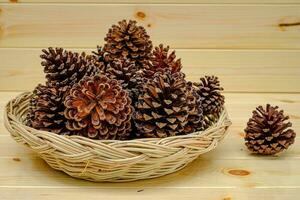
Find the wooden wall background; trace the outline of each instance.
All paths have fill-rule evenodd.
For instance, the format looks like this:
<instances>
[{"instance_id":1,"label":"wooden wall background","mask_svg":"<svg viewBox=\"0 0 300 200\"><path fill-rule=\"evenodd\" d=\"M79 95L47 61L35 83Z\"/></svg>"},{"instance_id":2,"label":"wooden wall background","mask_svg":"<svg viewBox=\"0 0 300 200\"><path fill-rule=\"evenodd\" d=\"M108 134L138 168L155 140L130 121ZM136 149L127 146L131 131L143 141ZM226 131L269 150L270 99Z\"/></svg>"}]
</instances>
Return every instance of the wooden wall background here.
<instances>
[{"instance_id":1,"label":"wooden wall background","mask_svg":"<svg viewBox=\"0 0 300 200\"><path fill-rule=\"evenodd\" d=\"M200 75L213 74L219 75L226 92L289 92L296 93L300 92L300 0L188 0L184 1L174 0L149 0L145 1L133 0L65 0L61 1L57 0L0 0L0 91L16 91L31 90L39 82L43 82L43 76L39 58L40 50L49 46L59 46L80 51L91 51L99 44L103 44L103 39L109 27L114 23L124 18L137 20L140 24L145 26L155 45L162 42L169 45L177 51L178 57L182 58L185 72L191 80L196 80Z\"/></svg>"}]
</instances>

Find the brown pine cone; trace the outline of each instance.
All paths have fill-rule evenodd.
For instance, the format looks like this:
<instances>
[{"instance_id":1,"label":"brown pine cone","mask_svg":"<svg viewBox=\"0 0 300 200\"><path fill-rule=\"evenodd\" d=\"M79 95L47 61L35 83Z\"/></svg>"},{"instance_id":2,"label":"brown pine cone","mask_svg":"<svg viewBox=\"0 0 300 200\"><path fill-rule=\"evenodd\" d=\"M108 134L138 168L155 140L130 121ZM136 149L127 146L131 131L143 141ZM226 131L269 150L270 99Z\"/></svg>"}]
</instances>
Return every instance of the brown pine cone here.
<instances>
[{"instance_id":1,"label":"brown pine cone","mask_svg":"<svg viewBox=\"0 0 300 200\"><path fill-rule=\"evenodd\" d=\"M136 102L139 95L141 91L142 86L140 86L149 80L149 79L153 79L154 74L158 72L163 73L168 72L175 73L180 72L181 68L181 63L180 59L175 60L176 56L175 55L175 51L173 51L169 56L168 54L169 50L169 46L168 45L165 49L161 43L158 48L157 46L153 52L153 56L149 60L145 60L141 61L138 65L140 70L135 73L135 74L130 80L129 84L131 89L130 90L131 96L133 101ZM185 76L184 73L180 73L180 74Z\"/></svg>"},{"instance_id":2,"label":"brown pine cone","mask_svg":"<svg viewBox=\"0 0 300 200\"><path fill-rule=\"evenodd\" d=\"M172 75L170 71L164 73L158 72L154 75L153 79L149 79L147 83L144 84L142 92L139 96L138 101L135 105L135 111L133 115L134 122L138 131L137 134L138 137L159 137L159 138L178 135L184 133L184 128L187 123L188 116L187 93L186 81L182 77L179 73Z\"/></svg>"},{"instance_id":3,"label":"brown pine cone","mask_svg":"<svg viewBox=\"0 0 300 200\"><path fill-rule=\"evenodd\" d=\"M107 64L111 61L107 53L103 51L103 48L101 46L97 46L97 51L93 51L91 52L95 55L98 62L101 63L102 66L107 66Z\"/></svg>"},{"instance_id":4,"label":"brown pine cone","mask_svg":"<svg viewBox=\"0 0 300 200\"><path fill-rule=\"evenodd\" d=\"M188 111L188 122L185 127L185 131L184 131L186 134L191 133L198 131L203 130L204 126L203 128L203 113L201 103L201 98L198 94L195 88L191 82L188 82L187 85L188 94L187 98L187 102L189 110Z\"/></svg>"},{"instance_id":5,"label":"brown pine cone","mask_svg":"<svg viewBox=\"0 0 300 200\"><path fill-rule=\"evenodd\" d=\"M293 125L289 122L284 122L290 118L284 115L283 109L279 111L277 106L274 107L267 103L265 110L262 106L257 107L253 112L253 116L249 120L246 127L245 132L246 133L245 138L246 145L251 152L261 154L270 155L278 153L286 149L292 144L293 144L296 136L296 133L292 129L288 129Z\"/></svg>"},{"instance_id":6,"label":"brown pine cone","mask_svg":"<svg viewBox=\"0 0 300 200\"><path fill-rule=\"evenodd\" d=\"M149 79L153 79L154 76L156 72L163 73L170 73L168 72L175 73L173 71L168 68L154 68L151 61L142 61L140 64L140 70L137 71L132 77L129 82L129 86L131 94L133 100L136 100L142 89L142 85L148 81ZM184 77L185 79L185 74L181 72L182 73L177 73Z\"/></svg>"},{"instance_id":7,"label":"brown pine cone","mask_svg":"<svg viewBox=\"0 0 300 200\"><path fill-rule=\"evenodd\" d=\"M225 99L221 92L223 89L220 85L220 83L217 76L206 76L202 78L200 78L200 83L194 83L194 85L198 87L197 93L200 95L202 101L202 105L203 111L205 115L212 115L219 116L220 112L224 109L223 108L225 101Z\"/></svg>"},{"instance_id":8,"label":"brown pine cone","mask_svg":"<svg viewBox=\"0 0 300 200\"><path fill-rule=\"evenodd\" d=\"M163 44L161 44L153 50L153 54L151 58L151 64L147 65L149 66L149 70L158 71L162 69L167 69L171 71L173 73L180 72L182 67L181 60L182 59L176 59L175 51L172 51L169 55L169 46L165 47L164 48Z\"/></svg>"},{"instance_id":9,"label":"brown pine cone","mask_svg":"<svg viewBox=\"0 0 300 200\"><path fill-rule=\"evenodd\" d=\"M128 85L127 87L131 98L134 106L135 102L137 102L139 94L142 92L143 84L145 84L146 83L148 79L144 77L144 75L143 70L138 70L129 80ZM154 75L153 72L152 75Z\"/></svg>"},{"instance_id":10,"label":"brown pine cone","mask_svg":"<svg viewBox=\"0 0 300 200\"><path fill-rule=\"evenodd\" d=\"M85 77L77 84L72 87L69 94L65 99L64 103L66 107L64 114L68 120L66 126L71 131L75 134L94 139L114 139L123 140L128 138L131 130L131 116L133 109L131 105L131 101L126 90L123 90L118 80L110 79L103 75L99 76L97 75L93 77Z\"/></svg>"},{"instance_id":11,"label":"brown pine cone","mask_svg":"<svg viewBox=\"0 0 300 200\"><path fill-rule=\"evenodd\" d=\"M30 102L30 105L27 117L27 125L39 130L48 131L58 134L70 134L65 127L65 119L63 113L64 109L64 105L62 103L62 96L63 96L61 91L59 91L57 87L50 87L39 85L33 90L33 96Z\"/></svg>"},{"instance_id":12,"label":"brown pine cone","mask_svg":"<svg viewBox=\"0 0 300 200\"><path fill-rule=\"evenodd\" d=\"M130 80L136 73L138 69L134 61L130 61L129 59L115 59L107 65L105 72L105 73L108 78L118 80L121 84L124 89L129 89L131 88L129 84Z\"/></svg>"},{"instance_id":13,"label":"brown pine cone","mask_svg":"<svg viewBox=\"0 0 300 200\"><path fill-rule=\"evenodd\" d=\"M136 26L137 22L133 20L125 21L127 20L123 20L119 22L118 21L118 25L113 25L109 30L107 34L105 39L106 43L103 48L105 52L109 53L109 57L112 59L119 58L128 58L134 61L139 62L143 60L147 60L150 58L152 49L152 42L144 27L140 26Z\"/></svg>"},{"instance_id":14,"label":"brown pine cone","mask_svg":"<svg viewBox=\"0 0 300 200\"><path fill-rule=\"evenodd\" d=\"M96 61L96 57L87 55L84 52L80 54L69 51L64 50L61 48L55 48L49 47L48 50L44 49L42 50L43 54L40 57L45 61L42 61L41 65L44 66L44 72L46 73L47 85L51 87L58 87L61 91L66 91L74 84L78 82L85 76L89 76L94 75L100 72L102 65Z\"/></svg>"}]
</instances>

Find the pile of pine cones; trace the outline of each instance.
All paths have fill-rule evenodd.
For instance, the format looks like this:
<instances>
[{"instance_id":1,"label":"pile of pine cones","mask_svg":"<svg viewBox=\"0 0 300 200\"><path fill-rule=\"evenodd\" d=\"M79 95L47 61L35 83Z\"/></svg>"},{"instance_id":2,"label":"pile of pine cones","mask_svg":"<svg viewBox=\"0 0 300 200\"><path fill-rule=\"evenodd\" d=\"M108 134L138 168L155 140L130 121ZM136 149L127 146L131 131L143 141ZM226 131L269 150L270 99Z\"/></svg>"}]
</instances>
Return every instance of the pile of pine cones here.
<instances>
[{"instance_id":1,"label":"pile of pine cones","mask_svg":"<svg viewBox=\"0 0 300 200\"><path fill-rule=\"evenodd\" d=\"M81 54L65 50L61 48L52 48L44 49L41 56L46 78L46 84L37 86L34 90L28 114L27 124L33 128L63 135L79 135L94 139L112 139L123 140L150 137L164 137L187 134L205 129L212 125L218 118L224 104L224 96L219 92L223 91L216 76L205 76L197 83L191 83L185 79L185 74L181 71L182 67L181 60L176 58L175 51L170 51L169 47L161 44L153 49L152 41L143 26L138 26L136 21L121 20L118 24L111 27L106 36L103 48L98 46L93 55Z\"/></svg>"}]
</instances>

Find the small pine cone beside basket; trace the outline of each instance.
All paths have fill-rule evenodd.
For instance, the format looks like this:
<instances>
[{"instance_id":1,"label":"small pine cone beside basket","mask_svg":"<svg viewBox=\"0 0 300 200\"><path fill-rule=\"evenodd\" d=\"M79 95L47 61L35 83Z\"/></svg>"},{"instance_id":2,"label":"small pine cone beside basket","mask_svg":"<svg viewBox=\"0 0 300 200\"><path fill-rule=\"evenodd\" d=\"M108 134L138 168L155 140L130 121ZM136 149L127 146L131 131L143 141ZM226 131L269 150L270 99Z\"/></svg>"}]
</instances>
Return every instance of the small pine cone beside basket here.
<instances>
[{"instance_id":1,"label":"small pine cone beside basket","mask_svg":"<svg viewBox=\"0 0 300 200\"><path fill-rule=\"evenodd\" d=\"M39 130L48 131L58 134L69 134L65 127L65 119L63 113L64 109L64 105L61 103L63 94L57 87L50 87L42 85L38 85L33 92L33 96L31 100L27 117L27 125Z\"/></svg>"},{"instance_id":2,"label":"small pine cone beside basket","mask_svg":"<svg viewBox=\"0 0 300 200\"><path fill-rule=\"evenodd\" d=\"M265 110L262 106L257 107L253 112L253 116L249 120L247 124L245 131L246 135L245 136L246 145L249 150L254 153L260 154L271 155L278 153L288 148L292 143L293 145L296 135L296 134L290 127L293 125L289 122L285 122L290 118L288 116L284 116L283 110L278 110L277 106L274 107L267 103Z\"/></svg>"},{"instance_id":3,"label":"small pine cone beside basket","mask_svg":"<svg viewBox=\"0 0 300 200\"><path fill-rule=\"evenodd\" d=\"M48 50L44 49L42 50L43 54L40 56L43 60L41 64L44 68L44 73L45 71L47 82L45 83L51 87L57 87L63 91L67 91L70 87L72 85L78 82L85 76L91 76L99 73L103 66L98 61L97 63L96 57L87 55L84 52L80 54L71 52L72 51L67 51L61 48L53 48L49 47Z\"/></svg>"},{"instance_id":4,"label":"small pine cone beside basket","mask_svg":"<svg viewBox=\"0 0 300 200\"><path fill-rule=\"evenodd\" d=\"M131 100L128 95L127 91L123 89L118 81L113 79L110 79L103 75L98 75L91 77L85 77L78 83L73 86L70 91L68 96L66 96L64 103L66 107L64 114L67 119L66 127L74 134L83 136L94 139L114 139L123 140L129 137L131 129L131 116L133 109L131 105Z\"/></svg>"},{"instance_id":5,"label":"small pine cone beside basket","mask_svg":"<svg viewBox=\"0 0 300 200\"><path fill-rule=\"evenodd\" d=\"M138 101L135 105L135 111L133 115L133 119L137 130L137 137L156 137L160 138L182 134L187 123L188 116L187 93L186 81L182 78L183 76L179 74L171 74L171 72L164 72L166 73L157 72L154 76L152 80L150 79L143 85L143 89L142 93L138 96Z\"/></svg>"},{"instance_id":6,"label":"small pine cone beside basket","mask_svg":"<svg viewBox=\"0 0 300 200\"><path fill-rule=\"evenodd\" d=\"M105 38L106 43L103 48L103 51L108 53L110 59L121 58L128 58L139 63L141 61L149 59L151 55L152 47L153 49L152 42L144 27L138 26L136 21L132 20L127 21L123 20L119 22L118 21L118 25L113 25L109 30Z\"/></svg>"}]
</instances>

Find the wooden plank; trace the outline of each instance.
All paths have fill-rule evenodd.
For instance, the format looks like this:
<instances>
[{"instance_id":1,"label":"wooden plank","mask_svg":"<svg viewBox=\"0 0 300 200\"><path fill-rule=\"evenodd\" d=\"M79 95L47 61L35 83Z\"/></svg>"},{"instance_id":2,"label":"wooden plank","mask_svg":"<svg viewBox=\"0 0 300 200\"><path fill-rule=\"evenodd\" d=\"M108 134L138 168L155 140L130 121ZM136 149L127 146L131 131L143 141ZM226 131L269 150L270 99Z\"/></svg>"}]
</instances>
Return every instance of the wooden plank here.
<instances>
[{"instance_id":1,"label":"wooden plank","mask_svg":"<svg viewBox=\"0 0 300 200\"><path fill-rule=\"evenodd\" d=\"M0 158L0 188L15 187L31 187L78 188L78 187L85 188L135 188L143 186L147 188L157 188L161 187L178 188L184 187L191 188L248 188L300 188L299 182L300 176L300 159L293 160L291 159L288 160L283 157L274 158L273 160L269 159L258 159L246 160L234 159L230 160L222 159L221 160L211 156L210 159L198 159L179 172L155 179L126 183L99 183L97 184L81 180L77 180L63 173L50 168L44 161L39 158L23 158L17 161L10 158Z\"/></svg>"},{"instance_id":2,"label":"wooden plank","mask_svg":"<svg viewBox=\"0 0 300 200\"><path fill-rule=\"evenodd\" d=\"M201 4L184 4L179 6L175 4L121 4L117 5L113 4L0 4L1 11L0 20L1 24L0 33L0 47L43 47L51 45L69 47L93 47L98 43L102 41L109 27L118 21L123 18L133 18L138 20L141 24L146 26L155 43L163 42L171 45L175 48L216 48L285 49L300 49L300 44L299 29L300 5L293 4L279 5L237 5L223 4L219 5ZM110 13L117 13L113 15Z\"/></svg>"},{"instance_id":3,"label":"wooden plank","mask_svg":"<svg viewBox=\"0 0 300 200\"><path fill-rule=\"evenodd\" d=\"M55 199L74 200L80 200L84 199L95 200L103 199L107 200L124 199L138 200L142 198L144 200L162 199L167 200L211 200L215 199L220 200L233 200L237 199L240 200L259 199L268 200L295 200L295 196L299 196L299 189L295 188L283 188L277 189L271 188L258 188L260 189L252 188L145 188L141 186L133 189L129 188L122 189L122 188L101 189L97 188L83 188L85 189L78 188L74 189L58 188L0 188L0 198L3 200L29 200L36 199L51 200Z\"/></svg>"},{"instance_id":4,"label":"wooden plank","mask_svg":"<svg viewBox=\"0 0 300 200\"><path fill-rule=\"evenodd\" d=\"M122 3L131 4L163 4L167 3L170 4L217 4L215 3L224 4L253 4L251 3L260 4L287 4L291 3L295 4L299 4L300 2L299 0L283 0L285 1L279 0L184 0L186 1L178 0L142 0L144 1L138 0L86 0L88 1L82 0L62 0L64 1L56 0L0 0L0 2L6 3L97 3L102 4L124 4Z\"/></svg>"},{"instance_id":5,"label":"wooden plank","mask_svg":"<svg viewBox=\"0 0 300 200\"><path fill-rule=\"evenodd\" d=\"M187 74L187 78L193 81L197 81L199 77L208 74L213 74L219 76L226 92L300 92L300 50L222 50L178 49L177 56L182 59L183 67L183 71ZM41 60L39 56L41 52L40 49L34 48L0 48L0 90L31 90L39 83L44 83L44 77L43 70L40 64ZM80 52L85 50L89 53L93 49L71 49Z\"/></svg>"}]
</instances>

